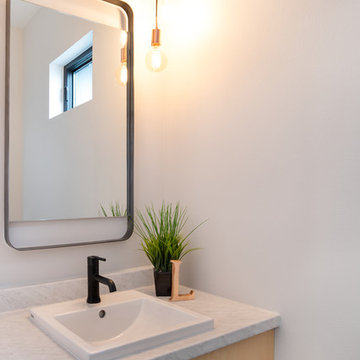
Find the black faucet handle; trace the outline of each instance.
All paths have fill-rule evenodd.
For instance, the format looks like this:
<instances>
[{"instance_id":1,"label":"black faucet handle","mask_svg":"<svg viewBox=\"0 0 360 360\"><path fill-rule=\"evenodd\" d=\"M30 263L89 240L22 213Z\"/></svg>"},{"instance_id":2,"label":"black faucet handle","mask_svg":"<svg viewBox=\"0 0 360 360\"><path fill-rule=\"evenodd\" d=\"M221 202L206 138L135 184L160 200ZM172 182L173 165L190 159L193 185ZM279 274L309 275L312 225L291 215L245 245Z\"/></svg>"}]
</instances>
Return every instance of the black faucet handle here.
<instances>
[{"instance_id":1,"label":"black faucet handle","mask_svg":"<svg viewBox=\"0 0 360 360\"><path fill-rule=\"evenodd\" d=\"M88 274L98 275L99 273L99 261L106 261L106 259L98 256L88 256L87 258L87 262Z\"/></svg>"},{"instance_id":2,"label":"black faucet handle","mask_svg":"<svg viewBox=\"0 0 360 360\"><path fill-rule=\"evenodd\" d=\"M96 256L92 255L94 256L89 256L87 257L88 261L106 261L106 258L98 257L100 256Z\"/></svg>"}]
</instances>

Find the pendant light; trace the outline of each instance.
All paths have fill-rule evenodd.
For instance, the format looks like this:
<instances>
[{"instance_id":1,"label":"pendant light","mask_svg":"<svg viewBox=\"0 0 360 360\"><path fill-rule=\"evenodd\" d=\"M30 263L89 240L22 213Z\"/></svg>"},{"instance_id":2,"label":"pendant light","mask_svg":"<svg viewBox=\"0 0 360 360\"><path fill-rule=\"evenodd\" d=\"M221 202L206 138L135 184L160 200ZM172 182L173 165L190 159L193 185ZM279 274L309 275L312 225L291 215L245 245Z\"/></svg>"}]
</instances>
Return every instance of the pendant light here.
<instances>
[{"instance_id":1,"label":"pendant light","mask_svg":"<svg viewBox=\"0 0 360 360\"><path fill-rule=\"evenodd\" d=\"M161 32L158 26L158 0L156 0L155 23L155 27L152 31L151 49L149 51L146 56L146 64L149 69L154 72L158 72L164 70L167 65L167 58L161 47Z\"/></svg>"}]
</instances>

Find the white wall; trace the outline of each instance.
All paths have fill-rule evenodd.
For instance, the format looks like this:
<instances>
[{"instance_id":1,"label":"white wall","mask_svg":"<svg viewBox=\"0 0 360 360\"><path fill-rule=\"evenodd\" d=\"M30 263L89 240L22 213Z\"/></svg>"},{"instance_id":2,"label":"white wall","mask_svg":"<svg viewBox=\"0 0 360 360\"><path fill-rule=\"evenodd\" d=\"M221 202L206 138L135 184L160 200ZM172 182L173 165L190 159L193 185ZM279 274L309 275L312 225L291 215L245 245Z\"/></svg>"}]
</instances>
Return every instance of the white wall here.
<instances>
[{"instance_id":1,"label":"white wall","mask_svg":"<svg viewBox=\"0 0 360 360\"><path fill-rule=\"evenodd\" d=\"M107 258L107 262L100 265L102 273L140 265L148 264L144 254L139 251L139 245L137 237L133 236L126 242L48 250L28 251L23 252L14 250L7 246L4 239L0 243L0 287L4 288L51 281L82 276L86 276L86 256L95 254ZM156 75L148 73L142 60L142 49L137 49L147 43L146 28L142 29L143 24L147 24L146 16L148 8L136 3L133 7L137 11L139 22L136 23L136 29L139 39L136 51L138 55L136 59L137 75L135 87L136 105L136 119L135 130L136 134L135 157L135 205L139 207L145 202L149 202L154 198L161 198L162 186L162 178L157 175L162 173L159 159L162 152L162 145L158 140L161 133L161 121L150 113L155 109L155 115L157 110L154 105L158 92L158 87L154 81ZM0 53L0 110L4 115L5 74L5 0L0 0L0 48L4 49ZM3 208L0 206L0 226L3 230ZM3 145L0 145L0 158L3 159ZM0 175L0 188L3 188L3 175ZM0 190L0 203L3 203L3 194ZM3 144L3 136L0 136L0 144ZM150 120L150 116L155 118Z\"/></svg>"},{"instance_id":2,"label":"white wall","mask_svg":"<svg viewBox=\"0 0 360 360\"><path fill-rule=\"evenodd\" d=\"M181 15L191 8L192 1L173 2L176 15L165 28L169 63L167 74L168 92L161 102L166 120L166 165L165 198L182 201L188 208L193 226L204 219L210 219L192 237L193 245L205 249L188 256L183 267L183 281L195 287L279 312L284 322L276 335L276 360L358 360L360 356L360 264L359 260L360 248L360 44L360 1L288 1L232 0L220 1L198 0L194 15L186 22L186 29L193 29L193 36L180 41Z\"/></svg>"}]
</instances>

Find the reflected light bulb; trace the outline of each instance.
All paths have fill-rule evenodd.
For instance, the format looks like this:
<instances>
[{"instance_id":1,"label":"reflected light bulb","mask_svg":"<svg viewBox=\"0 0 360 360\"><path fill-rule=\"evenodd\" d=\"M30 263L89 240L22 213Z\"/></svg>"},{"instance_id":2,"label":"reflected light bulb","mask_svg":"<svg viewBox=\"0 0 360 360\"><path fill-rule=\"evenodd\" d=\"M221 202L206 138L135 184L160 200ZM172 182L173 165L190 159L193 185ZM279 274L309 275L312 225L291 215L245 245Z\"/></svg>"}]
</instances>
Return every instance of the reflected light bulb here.
<instances>
[{"instance_id":1,"label":"reflected light bulb","mask_svg":"<svg viewBox=\"0 0 360 360\"><path fill-rule=\"evenodd\" d=\"M146 56L146 64L149 69L150 70L154 72L159 72L165 69L167 65L167 58L164 52L161 48L162 47L158 45L156 46L152 46Z\"/></svg>"},{"instance_id":2,"label":"reflected light bulb","mask_svg":"<svg viewBox=\"0 0 360 360\"><path fill-rule=\"evenodd\" d=\"M121 65L120 76L120 82L124 85L128 84L127 83L128 77L128 73L126 63L124 63Z\"/></svg>"},{"instance_id":3,"label":"reflected light bulb","mask_svg":"<svg viewBox=\"0 0 360 360\"><path fill-rule=\"evenodd\" d=\"M120 32L120 45L122 48L126 46L127 44L127 39L128 35L126 31L122 30Z\"/></svg>"},{"instance_id":4,"label":"reflected light bulb","mask_svg":"<svg viewBox=\"0 0 360 360\"><path fill-rule=\"evenodd\" d=\"M125 85L127 84L128 76L127 66L126 61L120 65L116 72L116 75L117 81L123 85Z\"/></svg>"}]
</instances>

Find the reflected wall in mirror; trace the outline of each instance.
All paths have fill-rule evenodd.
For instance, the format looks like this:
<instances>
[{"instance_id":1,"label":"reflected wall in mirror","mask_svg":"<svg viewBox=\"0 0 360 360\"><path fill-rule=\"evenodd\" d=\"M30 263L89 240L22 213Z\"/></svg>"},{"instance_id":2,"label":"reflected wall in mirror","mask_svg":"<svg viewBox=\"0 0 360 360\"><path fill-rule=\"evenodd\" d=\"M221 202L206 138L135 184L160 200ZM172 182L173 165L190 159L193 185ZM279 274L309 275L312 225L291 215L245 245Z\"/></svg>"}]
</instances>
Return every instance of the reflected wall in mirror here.
<instances>
[{"instance_id":1,"label":"reflected wall in mirror","mask_svg":"<svg viewBox=\"0 0 360 360\"><path fill-rule=\"evenodd\" d=\"M63 8L49 8L49 4L58 2L36 1L37 4L20 0L7 0L7 21L7 144L6 215L9 229L8 240L12 246L11 229L47 220L82 219L126 216L128 211L132 211L132 128L133 117L132 62L132 32L128 30L132 25L131 10L126 3L114 0L103 2L88 1L92 11L84 18L78 1L63 1ZM121 55L123 47L127 49L129 81L125 87L120 81ZM89 240L67 239L63 242L46 244L24 243L23 247L71 245ZM102 239L100 233L94 241L119 239L130 230L123 231L118 228L115 234ZM130 221L125 221L129 228Z\"/></svg>"}]
</instances>

